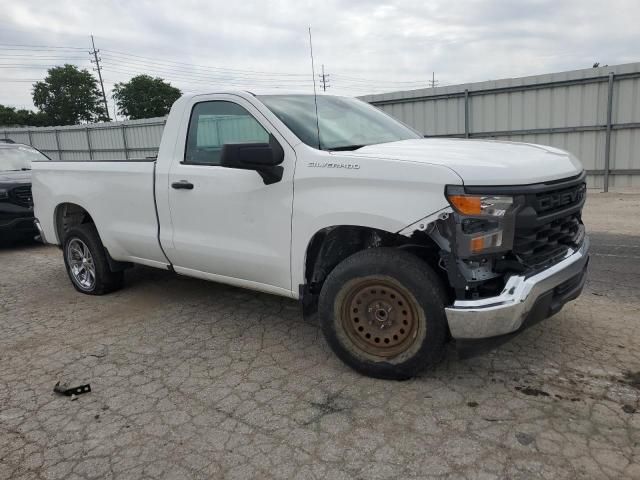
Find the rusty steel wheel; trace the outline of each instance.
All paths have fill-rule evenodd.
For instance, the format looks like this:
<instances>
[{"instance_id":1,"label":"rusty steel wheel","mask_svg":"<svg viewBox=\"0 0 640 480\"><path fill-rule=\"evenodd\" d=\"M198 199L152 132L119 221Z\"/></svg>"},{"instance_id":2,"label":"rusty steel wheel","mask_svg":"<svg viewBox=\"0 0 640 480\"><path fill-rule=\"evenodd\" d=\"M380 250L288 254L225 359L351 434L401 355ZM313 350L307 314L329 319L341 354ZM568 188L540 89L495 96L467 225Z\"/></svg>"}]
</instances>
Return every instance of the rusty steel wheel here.
<instances>
[{"instance_id":1,"label":"rusty steel wheel","mask_svg":"<svg viewBox=\"0 0 640 480\"><path fill-rule=\"evenodd\" d=\"M397 356L409 349L416 339L418 330L418 314L413 295L405 288L400 285L394 285L391 281L382 279L365 279L352 284L344 297L340 318L343 328L354 345L368 355L385 358Z\"/></svg>"}]
</instances>

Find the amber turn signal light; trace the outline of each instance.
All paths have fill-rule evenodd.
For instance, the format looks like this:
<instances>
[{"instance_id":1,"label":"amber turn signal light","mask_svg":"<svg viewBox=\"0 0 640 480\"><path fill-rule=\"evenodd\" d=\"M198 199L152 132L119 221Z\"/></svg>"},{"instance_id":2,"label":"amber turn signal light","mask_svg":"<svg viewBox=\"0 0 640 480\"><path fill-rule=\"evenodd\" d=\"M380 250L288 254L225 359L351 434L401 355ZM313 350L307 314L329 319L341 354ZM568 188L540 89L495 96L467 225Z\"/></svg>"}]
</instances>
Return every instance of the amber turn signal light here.
<instances>
[{"instance_id":1,"label":"amber turn signal light","mask_svg":"<svg viewBox=\"0 0 640 480\"><path fill-rule=\"evenodd\" d=\"M479 215L482 213L481 202L482 196L460 195L449 195L448 199L452 206L460 213L466 215Z\"/></svg>"}]
</instances>

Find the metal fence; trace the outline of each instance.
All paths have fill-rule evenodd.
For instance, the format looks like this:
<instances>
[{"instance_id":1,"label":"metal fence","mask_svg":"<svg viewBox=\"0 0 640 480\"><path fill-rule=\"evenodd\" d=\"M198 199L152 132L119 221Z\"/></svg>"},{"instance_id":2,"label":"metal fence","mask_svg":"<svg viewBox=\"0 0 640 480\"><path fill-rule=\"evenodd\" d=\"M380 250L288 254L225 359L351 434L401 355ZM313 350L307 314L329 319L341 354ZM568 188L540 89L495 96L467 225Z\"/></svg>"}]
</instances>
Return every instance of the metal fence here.
<instances>
[{"instance_id":1,"label":"metal fence","mask_svg":"<svg viewBox=\"0 0 640 480\"><path fill-rule=\"evenodd\" d=\"M603 189L633 187L640 187L640 63L628 64L519 78L366 96L362 98L430 137L480 138L521 141L555 146L573 152L583 163L589 174L589 186Z\"/></svg>"},{"instance_id":2,"label":"metal fence","mask_svg":"<svg viewBox=\"0 0 640 480\"><path fill-rule=\"evenodd\" d=\"M112 122L96 124L56 127L38 127L7 129L0 130L0 138L10 139L16 142L34 146L55 160L75 161L79 160L110 161L117 161L144 158L157 155L165 123L166 117L154 118L134 121ZM201 117L202 128L198 129L198 145L216 145L222 137L227 140L235 138L253 138L257 141L264 136L267 142L266 134L252 118L243 116L220 116L216 117Z\"/></svg>"},{"instance_id":3,"label":"metal fence","mask_svg":"<svg viewBox=\"0 0 640 480\"><path fill-rule=\"evenodd\" d=\"M0 129L0 138L7 138L19 143L29 144L39 149L53 159L70 161L81 160L123 160L141 158L157 155L166 118L161 117L149 119L72 126L15 128Z\"/></svg>"}]
</instances>

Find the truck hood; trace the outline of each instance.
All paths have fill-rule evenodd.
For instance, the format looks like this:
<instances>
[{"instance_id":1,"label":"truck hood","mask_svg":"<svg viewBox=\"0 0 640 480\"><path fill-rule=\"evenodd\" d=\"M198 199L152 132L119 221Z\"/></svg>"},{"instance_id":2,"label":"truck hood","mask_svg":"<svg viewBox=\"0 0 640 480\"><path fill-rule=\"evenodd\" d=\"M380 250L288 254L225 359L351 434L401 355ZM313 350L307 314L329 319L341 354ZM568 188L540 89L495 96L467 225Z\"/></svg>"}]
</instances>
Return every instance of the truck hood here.
<instances>
[{"instance_id":1,"label":"truck hood","mask_svg":"<svg viewBox=\"0 0 640 480\"><path fill-rule=\"evenodd\" d=\"M366 146L352 152L356 156L384 158L394 160L416 162L446 166L458 174L466 185L515 185L539 183L574 176L582 172L583 168L580 162L570 153L553 147L524 143L488 140L446 139L430 139L426 138L393 142Z\"/></svg>"}]
</instances>

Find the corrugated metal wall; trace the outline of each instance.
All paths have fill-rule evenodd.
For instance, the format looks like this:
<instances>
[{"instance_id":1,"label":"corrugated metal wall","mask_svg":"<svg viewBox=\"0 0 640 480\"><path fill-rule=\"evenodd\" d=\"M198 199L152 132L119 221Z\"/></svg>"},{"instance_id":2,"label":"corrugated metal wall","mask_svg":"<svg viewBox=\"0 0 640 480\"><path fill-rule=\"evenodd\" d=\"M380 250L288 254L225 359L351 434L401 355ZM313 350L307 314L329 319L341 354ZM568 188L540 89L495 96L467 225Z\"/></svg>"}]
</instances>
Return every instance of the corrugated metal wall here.
<instances>
[{"instance_id":1,"label":"corrugated metal wall","mask_svg":"<svg viewBox=\"0 0 640 480\"><path fill-rule=\"evenodd\" d=\"M16 142L34 146L56 160L75 161L91 159L97 161L118 161L156 156L167 117L160 117L142 120L104 123L78 126L17 128L0 130L0 138L7 138ZM198 144L207 145L217 144L219 135L227 140L237 138L268 142L268 136L255 120L247 117L221 117L205 117L206 128L199 129Z\"/></svg>"},{"instance_id":2,"label":"corrugated metal wall","mask_svg":"<svg viewBox=\"0 0 640 480\"><path fill-rule=\"evenodd\" d=\"M149 119L71 126L52 127L10 128L0 130L0 138L7 138L19 143L29 144L44 152L52 159L70 161L91 159L96 161L103 160L121 160L141 158L157 155L158 150L166 118L161 117Z\"/></svg>"},{"instance_id":3,"label":"corrugated metal wall","mask_svg":"<svg viewBox=\"0 0 640 480\"><path fill-rule=\"evenodd\" d=\"M605 179L612 188L640 187L640 63L629 64L520 78L366 96L362 98L428 136L487 138L552 145L570 151L580 158L589 172L590 187L605 188ZM605 175L607 161L609 175Z\"/></svg>"}]
</instances>

